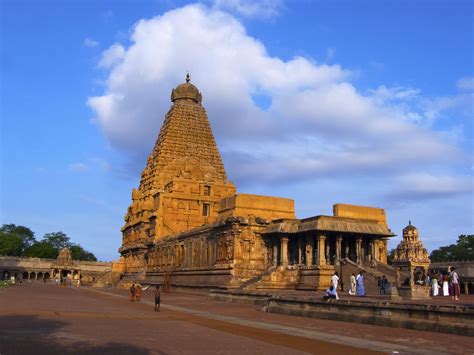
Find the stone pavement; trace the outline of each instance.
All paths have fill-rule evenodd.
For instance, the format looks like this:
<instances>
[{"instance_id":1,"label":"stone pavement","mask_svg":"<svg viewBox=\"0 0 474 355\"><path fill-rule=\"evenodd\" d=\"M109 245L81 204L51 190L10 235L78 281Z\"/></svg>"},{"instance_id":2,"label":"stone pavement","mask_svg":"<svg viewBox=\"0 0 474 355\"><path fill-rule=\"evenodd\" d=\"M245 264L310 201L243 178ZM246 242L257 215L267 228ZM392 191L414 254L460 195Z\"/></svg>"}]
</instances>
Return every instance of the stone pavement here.
<instances>
[{"instance_id":1,"label":"stone pavement","mask_svg":"<svg viewBox=\"0 0 474 355\"><path fill-rule=\"evenodd\" d=\"M162 295L162 312L152 311L152 291L144 292L142 302L128 302L126 291L117 289L62 288L47 284L30 283L0 291L0 354L63 354L72 353L95 354L242 354L297 354L301 353L338 354L349 352L353 354L390 353L473 353L474 342L471 338L443 334L322 320L265 313L254 306L212 301L206 296L174 293Z\"/></svg>"}]
</instances>

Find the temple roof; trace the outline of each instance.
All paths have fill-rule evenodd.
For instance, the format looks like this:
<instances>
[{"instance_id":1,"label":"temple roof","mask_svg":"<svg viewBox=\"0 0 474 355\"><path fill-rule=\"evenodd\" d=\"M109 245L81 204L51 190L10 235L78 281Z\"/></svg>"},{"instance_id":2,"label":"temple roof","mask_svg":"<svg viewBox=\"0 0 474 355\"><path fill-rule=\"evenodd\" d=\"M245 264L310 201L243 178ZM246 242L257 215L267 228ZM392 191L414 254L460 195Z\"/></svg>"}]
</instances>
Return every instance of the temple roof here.
<instances>
[{"instance_id":1,"label":"temple roof","mask_svg":"<svg viewBox=\"0 0 474 355\"><path fill-rule=\"evenodd\" d=\"M173 105L166 115L153 150L148 159L146 167L142 172L140 185L136 193L136 199L141 200L151 197L157 192L163 189L164 185L174 178L186 176L192 179L202 180L202 174L206 176L206 181L214 181L227 182L226 172L211 129L205 109L201 106L201 95L197 87L190 83L187 76L187 82L177 86L172 92ZM202 172L199 177L193 175L193 171L198 171Z\"/></svg>"},{"instance_id":2,"label":"temple roof","mask_svg":"<svg viewBox=\"0 0 474 355\"><path fill-rule=\"evenodd\" d=\"M188 83L183 83L172 90L171 97L171 101L174 102L178 100L184 99L188 99L192 100L196 103L200 104L202 100L202 96L197 87L192 84Z\"/></svg>"},{"instance_id":3,"label":"temple roof","mask_svg":"<svg viewBox=\"0 0 474 355\"><path fill-rule=\"evenodd\" d=\"M281 233L299 233L311 231L317 231L336 232L374 235L393 236L394 234L384 225L371 220L365 220L339 217L325 216L318 216L301 220L274 220L262 234Z\"/></svg>"}]
</instances>

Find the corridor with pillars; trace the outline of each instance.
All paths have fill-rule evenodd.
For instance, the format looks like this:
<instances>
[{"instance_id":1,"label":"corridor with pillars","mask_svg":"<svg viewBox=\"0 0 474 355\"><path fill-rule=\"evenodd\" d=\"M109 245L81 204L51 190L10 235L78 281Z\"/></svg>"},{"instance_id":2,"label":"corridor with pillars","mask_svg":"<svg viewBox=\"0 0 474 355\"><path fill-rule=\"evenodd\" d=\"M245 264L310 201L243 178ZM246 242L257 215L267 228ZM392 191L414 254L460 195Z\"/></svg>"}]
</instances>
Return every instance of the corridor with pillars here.
<instances>
[{"instance_id":1,"label":"corridor with pillars","mask_svg":"<svg viewBox=\"0 0 474 355\"><path fill-rule=\"evenodd\" d=\"M294 265L308 268L314 266L339 265L342 260L348 259L358 264L362 264L374 260L386 263L386 257L387 239L374 236L365 236L353 234L315 233L302 233L298 234L277 234L265 236L269 257L267 261L269 265L278 266L283 266Z\"/></svg>"}]
</instances>

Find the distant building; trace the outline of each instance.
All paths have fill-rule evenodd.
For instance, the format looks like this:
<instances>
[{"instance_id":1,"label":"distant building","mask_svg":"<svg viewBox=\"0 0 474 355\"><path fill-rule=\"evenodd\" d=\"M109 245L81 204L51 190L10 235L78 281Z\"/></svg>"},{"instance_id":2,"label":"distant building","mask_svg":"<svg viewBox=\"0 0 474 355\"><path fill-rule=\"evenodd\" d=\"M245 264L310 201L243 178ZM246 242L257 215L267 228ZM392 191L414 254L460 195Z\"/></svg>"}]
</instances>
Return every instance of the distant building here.
<instances>
[{"instance_id":1,"label":"distant building","mask_svg":"<svg viewBox=\"0 0 474 355\"><path fill-rule=\"evenodd\" d=\"M343 264L375 266L387 263L387 240L394 235L387 226L385 209L341 204L333 205L333 216L319 216L303 219L296 219L293 199L236 193L236 188L227 178L223 163L215 142L199 90L188 81L172 90L171 97L173 104L165 117L159 136L142 173L139 188L132 191L132 204L128 207L122 232L121 260L126 281L142 280L149 283L169 283L177 287L272 288L324 288L329 284L331 275Z\"/></svg>"},{"instance_id":2,"label":"distant building","mask_svg":"<svg viewBox=\"0 0 474 355\"><path fill-rule=\"evenodd\" d=\"M40 281L54 279L67 279L73 281L81 280L81 284L91 284L95 282L105 274L109 274L112 270L112 262L98 262L73 260L68 249L65 248L60 251L57 259L53 259L22 257L0 256L0 274L2 279L9 279L13 277L17 280L31 280Z\"/></svg>"}]
</instances>

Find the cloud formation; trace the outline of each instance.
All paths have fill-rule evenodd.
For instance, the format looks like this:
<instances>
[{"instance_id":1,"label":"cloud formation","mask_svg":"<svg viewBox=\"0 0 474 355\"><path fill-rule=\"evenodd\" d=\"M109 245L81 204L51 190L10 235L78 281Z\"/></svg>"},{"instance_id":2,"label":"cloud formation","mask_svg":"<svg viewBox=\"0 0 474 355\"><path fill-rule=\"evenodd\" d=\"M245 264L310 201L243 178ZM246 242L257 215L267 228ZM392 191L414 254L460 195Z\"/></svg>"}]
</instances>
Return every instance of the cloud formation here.
<instances>
[{"instance_id":1,"label":"cloud formation","mask_svg":"<svg viewBox=\"0 0 474 355\"><path fill-rule=\"evenodd\" d=\"M459 90L473 91L474 89L474 77L463 77L457 81L457 86Z\"/></svg>"},{"instance_id":2,"label":"cloud formation","mask_svg":"<svg viewBox=\"0 0 474 355\"><path fill-rule=\"evenodd\" d=\"M274 17L278 15L283 7L283 0L214 0L214 6L216 9L220 9L232 12L245 17L255 18L258 17L266 19Z\"/></svg>"},{"instance_id":3,"label":"cloud formation","mask_svg":"<svg viewBox=\"0 0 474 355\"><path fill-rule=\"evenodd\" d=\"M464 158L458 149L442 139L442 135L429 129L422 123L427 121L426 111L420 108L420 90L409 88L383 86L365 93L358 90L351 82L352 73L338 65L319 63L309 58L297 57L287 61L269 55L262 43L248 35L240 22L228 13L198 5L188 5L148 20L141 20L133 28L130 47L117 42L103 53L98 66L109 72L104 95L89 98L88 103L95 113L97 123L113 147L127 152L141 163L150 151L170 104L169 96L171 89L183 81L186 70L191 73L193 83L199 88L231 178L242 184L257 180L271 182L301 181L326 176L385 174L393 176L424 173L445 180L449 172L434 172L434 167L441 164L451 167ZM217 1L221 4L248 4L244 1ZM444 107L436 107L431 113L433 118Z\"/></svg>"},{"instance_id":4,"label":"cloud formation","mask_svg":"<svg viewBox=\"0 0 474 355\"><path fill-rule=\"evenodd\" d=\"M92 48L97 47L99 44L99 42L91 38L86 38L84 41L84 45L87 47Z\"/></svg>"}]
</instances>

